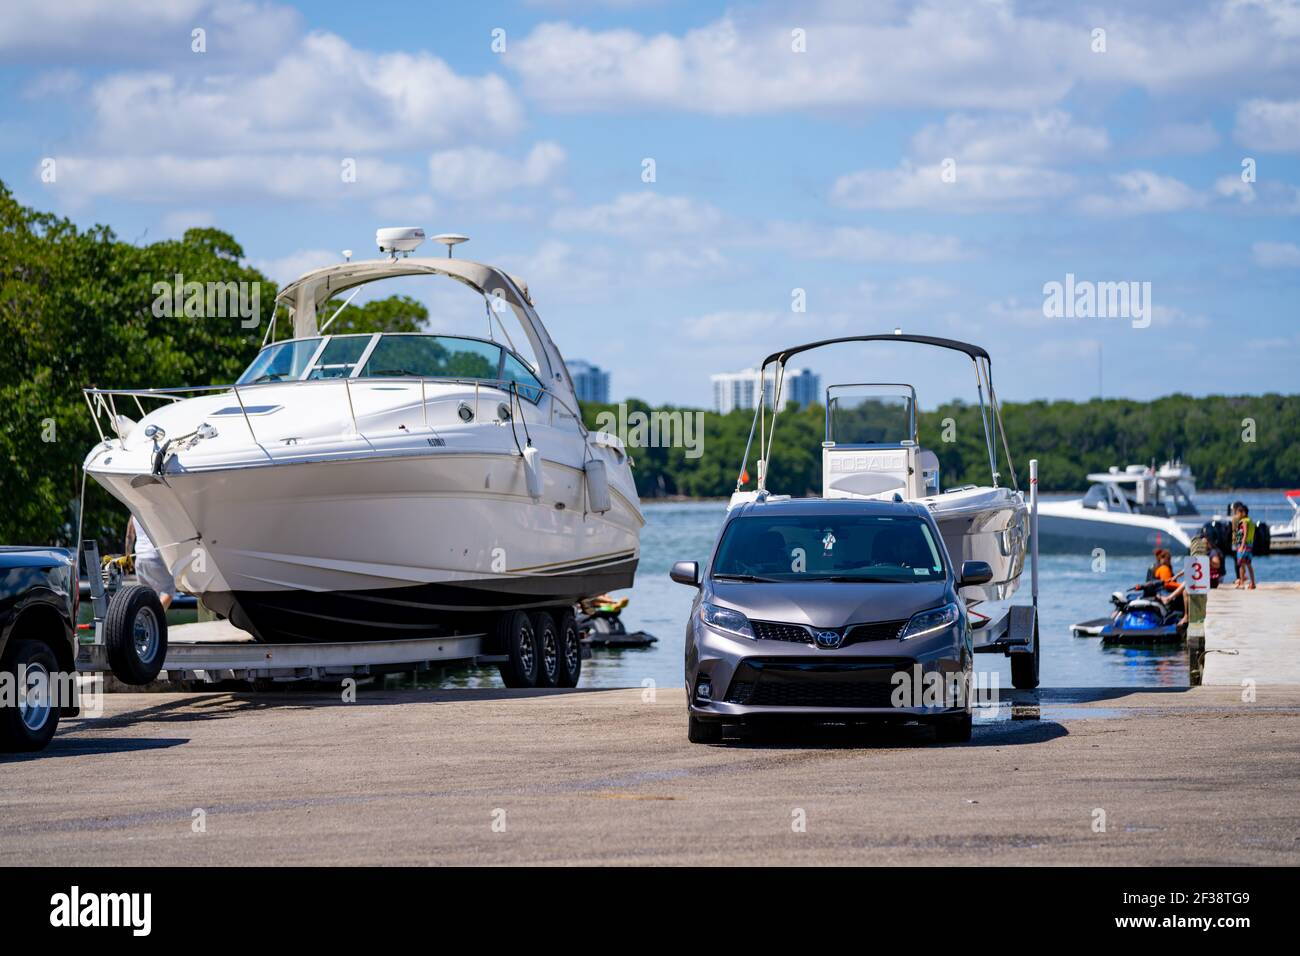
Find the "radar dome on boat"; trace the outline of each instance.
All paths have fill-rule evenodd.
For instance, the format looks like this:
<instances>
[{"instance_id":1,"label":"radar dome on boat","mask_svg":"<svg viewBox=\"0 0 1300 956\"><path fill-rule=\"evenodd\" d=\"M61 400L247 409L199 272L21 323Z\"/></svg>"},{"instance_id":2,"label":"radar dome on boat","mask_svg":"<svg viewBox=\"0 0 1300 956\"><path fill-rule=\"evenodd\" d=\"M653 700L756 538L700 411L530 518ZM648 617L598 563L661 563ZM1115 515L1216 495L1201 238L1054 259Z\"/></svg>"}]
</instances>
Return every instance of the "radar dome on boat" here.
<instances>
[{"instance_id":1,"label":"radar dome on boat","mask_svg":"<svg viewBox=\"0 0 1300 956\"><path fill-rule=\"evenodd\" d=\"M420 246L425 238L425 233L422 227L389 227L377 229L376 234L376 243L381 252L397 255L399 253L408 254Z\"/></svg>"}]
</instances>

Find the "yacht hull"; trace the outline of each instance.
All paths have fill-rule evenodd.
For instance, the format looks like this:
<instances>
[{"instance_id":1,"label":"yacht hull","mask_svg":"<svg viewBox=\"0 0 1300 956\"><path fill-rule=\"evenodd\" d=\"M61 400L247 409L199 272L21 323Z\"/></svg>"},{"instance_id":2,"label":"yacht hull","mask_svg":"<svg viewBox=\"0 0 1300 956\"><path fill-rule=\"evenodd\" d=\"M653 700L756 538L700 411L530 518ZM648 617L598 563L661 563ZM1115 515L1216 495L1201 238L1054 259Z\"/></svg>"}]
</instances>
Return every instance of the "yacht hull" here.
<instances>
[{"instance_id":1,"label":"yacht hull","mask_svg":"<svg viewBox=\"0 0 1300 956\"><path fill-rule=\"evenodd\" d=\"M483 625L485 616L506 610L568 604L586 596L631 585L638 558L639 509L615 490L610 510L600 515L585 511L584 471L555 461L543 461L543 493L535 500L529 493L523 460L518 454L441 452L182 471L157 476L89 470L140 519L169 565L180 589L199 596L205 605L266 641L368 640L444 633Z\"/></svg>"}]
</instances>

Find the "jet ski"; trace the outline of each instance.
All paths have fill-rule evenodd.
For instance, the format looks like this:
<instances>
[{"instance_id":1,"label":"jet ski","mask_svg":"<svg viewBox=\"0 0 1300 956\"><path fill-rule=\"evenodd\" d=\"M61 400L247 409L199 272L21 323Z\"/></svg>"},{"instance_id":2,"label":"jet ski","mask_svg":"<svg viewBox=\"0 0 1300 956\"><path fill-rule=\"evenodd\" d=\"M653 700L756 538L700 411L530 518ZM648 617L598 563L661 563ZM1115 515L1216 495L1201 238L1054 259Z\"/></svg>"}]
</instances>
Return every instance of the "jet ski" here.
<instances>
[{"instance_id":1,"label":"jet ski","mask_svg":"<svg viewBox=\"0 0 1300 956\"><path fill-rule=\"evenodd\" d=\"M646 647L656 642L657 638L642 631L628 632L620 617L622 611L630 601L627 597L615 599L609 595L602 594L579 602L579 613L576 623L583 642L592 647L609 648L623 648Z\"/></svg>"},{"instance_id":2,"label":"jet ski","mask_svg":"<svg viewBox=\"0 0 1300 956\"><path fill-rule=\"evenodd\" d=\"M1183 606L1181 600L1166 604L1157 597L1163 583L1158 580L1152 580L1127 592L1114 592L1110 598L1115 609L1111 616L1071 625L1071 631L1075 637L1100 637L1104 644L1168 644L1184 642L1186 635Z\"/></svg>"}]
</instances>

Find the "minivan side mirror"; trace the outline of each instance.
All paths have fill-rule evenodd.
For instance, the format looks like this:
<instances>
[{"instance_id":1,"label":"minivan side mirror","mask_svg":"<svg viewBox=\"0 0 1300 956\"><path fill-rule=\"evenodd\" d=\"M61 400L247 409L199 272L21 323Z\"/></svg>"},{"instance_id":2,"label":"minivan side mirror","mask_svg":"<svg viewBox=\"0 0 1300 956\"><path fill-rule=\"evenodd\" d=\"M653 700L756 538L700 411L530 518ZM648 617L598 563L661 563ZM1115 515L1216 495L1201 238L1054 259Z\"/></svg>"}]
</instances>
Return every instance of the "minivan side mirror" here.
<instances>
[{"instance_id":1,"label":"minivan side mirror","mask_svg":"<svg viewBox=\"0 0 1300 956\"><path fill-rule=\"evenodd\" d=\"M986 584L993 579L992 567L986 562L969 560L962 563L961 576L958 586L963 587Z\"/></svg>"},{"instance_id":2,"label":"minivan side mirror","mask_svg":"<svg viewBox=\"0 0 1300 956\"><path fill-rule=\"evenodd\" d=\"M699 562L691 561L678 561L672 566L669 577L675 582L699 588L700 582Z\"/></svg>"}]
</instances>

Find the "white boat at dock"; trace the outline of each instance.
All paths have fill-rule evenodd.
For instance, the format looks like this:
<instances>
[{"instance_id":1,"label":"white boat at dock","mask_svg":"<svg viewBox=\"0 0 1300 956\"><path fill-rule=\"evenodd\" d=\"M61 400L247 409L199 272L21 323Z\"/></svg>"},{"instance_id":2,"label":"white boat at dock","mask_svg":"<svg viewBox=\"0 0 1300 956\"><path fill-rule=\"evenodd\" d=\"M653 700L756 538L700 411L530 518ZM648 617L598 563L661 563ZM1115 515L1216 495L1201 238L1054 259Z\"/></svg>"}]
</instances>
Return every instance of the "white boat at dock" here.
<instances>
[{"instance_id":1,"label":"white boat at dock","mask_svg":"<svg viewBox=\"0 0 1300 956\"><path fill-rule=\"evenodd\" d=\"M1186 551L1196 530L1207 520L1194 504L1195 481L1190 469L1180 461L1169 461L1159 468L1132 464L1122 471L1118 467L1086 476L1091 486L1082 498L1062 500L1042 499L1039 506L1039 536L1041 549L1055 551L1089 551L1098 548L1114 553L1144 553L1158 547Z\"/></svg>"}]
</instances>

